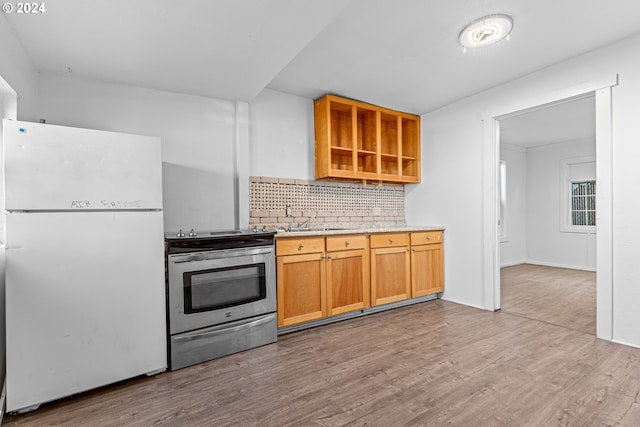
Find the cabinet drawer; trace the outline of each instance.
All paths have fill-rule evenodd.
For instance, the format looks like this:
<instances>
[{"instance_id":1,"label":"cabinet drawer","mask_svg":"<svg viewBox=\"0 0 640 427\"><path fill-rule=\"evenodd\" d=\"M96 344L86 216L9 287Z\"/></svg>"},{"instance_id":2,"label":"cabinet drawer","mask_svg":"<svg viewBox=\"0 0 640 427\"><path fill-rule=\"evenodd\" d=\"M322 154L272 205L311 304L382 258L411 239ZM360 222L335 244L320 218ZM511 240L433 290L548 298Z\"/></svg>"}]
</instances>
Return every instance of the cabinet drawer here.
<instances>
[{"instance_id":1,"label":"cabinet drawer","mask_svg":"<svg viewBox=\"0 0 640 427\"><path fill-rule=\"evenodd\" d=\"M282 238L276 239L276 256L287 255L291 255L324 252L324 237L302 237L298 238L295 237L291 238Z\"/></svg>"},{"instance_id":2,"label":"cabinet drawer","mask_svg":"<svg viewBox=\"0 0 640 427\"><path fill-rule=\"evenodd\" d=\"M371 248L387 247L408 246L410 242L410 238L409 233L388 233L384 234L372 234L370 237L370 244Z\"/></svg>"},{"instance_id":3,"label":"cabinet drawer","mask_svg":"<svg viewBox=\"0 0 640 427\"><path fill-rule=\"evenodd\" d=\"M326 236L326 251L337 251L355 249L366 249L366 235L341 235L339 236Z\"/></svg>"},{"instance_id":4,"label":"cabinet drawer","mask_svg":"<svg viewBox=\"0 0 640 427\"><path fill-rule=\"evenodd\" d=\"M436 231L431 231L419 232L411 233L411 246L419 245L439 243L443 242L443 235L441 229Z\"/></svg>"}]
</instances>

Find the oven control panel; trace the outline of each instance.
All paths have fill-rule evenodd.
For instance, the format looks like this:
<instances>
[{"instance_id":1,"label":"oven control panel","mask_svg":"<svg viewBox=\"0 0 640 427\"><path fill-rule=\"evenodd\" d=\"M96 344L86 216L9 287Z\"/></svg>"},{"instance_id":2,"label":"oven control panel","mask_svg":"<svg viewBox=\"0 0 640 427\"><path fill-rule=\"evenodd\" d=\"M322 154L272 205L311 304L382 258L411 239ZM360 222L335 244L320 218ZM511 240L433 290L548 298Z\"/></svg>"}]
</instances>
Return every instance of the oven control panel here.
<instances>
[{"instance_id":1,"label":"oven control panel","mask_svg":"<svg viewBox=\"0 0 640 427\"><path fill-rule=\"evenodd\" d=\"M204 231L196 231L193 229L186 233L182 230L165 234L165 240L168 254L206 251L209 250L218 250L244 248L259 246L268 246L274 244L275 231L271 232L267 231L246 229L246 230Z\"/></svg>"}]
</instances>

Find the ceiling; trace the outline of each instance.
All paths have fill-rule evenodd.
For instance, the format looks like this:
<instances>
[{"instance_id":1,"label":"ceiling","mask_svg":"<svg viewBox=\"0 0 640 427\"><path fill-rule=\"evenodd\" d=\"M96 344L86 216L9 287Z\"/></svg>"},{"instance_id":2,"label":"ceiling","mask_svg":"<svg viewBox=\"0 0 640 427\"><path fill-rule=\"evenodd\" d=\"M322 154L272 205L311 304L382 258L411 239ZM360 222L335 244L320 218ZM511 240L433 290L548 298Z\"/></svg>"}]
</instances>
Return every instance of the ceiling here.
<instances>
[{"instance_id":1,"label":"ceiling","mask_svg":"<svg viewBox=\"0 0 640 427\"><path fill-rule=\"evenodd\" d=\"M417 114L423 114L455 101L612 42L640 33L640 3L635 0L474 0L318 0L312 1L290 0L58 0L45 3L46 12L38 15L3 14L38 71L42 72L230 100L251 101L266 87L308 98L317 98L327 92ZM495 13L504 13L513 16L514 28L509 41L503 41L494 46L463 52L456 39L463 26L479 17Z\"/></svg>"},{"instance_id":2,"label":"ceiling","mask_svg":"<svg viewBox=\"0 0 640 427\"><path fill-rule=\"evenodd\" d=\"M515 145L525 148L529 148L562 142L577 141L596 141L595 130L595 96L592 95L562 102L540 108L500 120L500 143Z\"/></svg>"}]
</instances>

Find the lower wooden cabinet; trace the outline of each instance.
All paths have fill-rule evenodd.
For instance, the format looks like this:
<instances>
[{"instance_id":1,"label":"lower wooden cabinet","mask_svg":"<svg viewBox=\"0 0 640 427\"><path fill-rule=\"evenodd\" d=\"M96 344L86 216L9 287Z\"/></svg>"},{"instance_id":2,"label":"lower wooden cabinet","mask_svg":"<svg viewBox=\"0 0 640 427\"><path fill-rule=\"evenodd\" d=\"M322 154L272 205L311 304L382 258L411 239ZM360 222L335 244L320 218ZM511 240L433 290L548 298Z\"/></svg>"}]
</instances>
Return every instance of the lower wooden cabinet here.
<instances>
[{"instance_id":1,"label":"lower wooden cabinet","mask_svg":"<svg viewBox=\"0 0 640 427\"><path fill-rule=\"evenodd\" d=\"M442 230L421 232L348 235L280 238L276 240L277 274L278 327L282 328L327 317L437 293L444 290Z\"/></svg>"},{"instance_id":2,"label":"lower wooden cabinet","mask_svg":"<svg viewBox=\"0 0 640 427\"><path fill-rule=\"evenodd\" d=\"M444 288L443 261L443 248L442 244L434 244L430 245L422 245L412 247L411 258L411 292L413 298L428 295L435 293L443 292Z\"/></svg>"},{"instance_id":3,"label":"lower wooden cabinet","mask_svg":"<svg viewBox=\"0 0 640 427\"><path fill-rule=\"evenodd\" d=\"M324 252L324 238L279 239L276 244L277 260L278 325L281 328L369 307L370 303L369 280L369 260L366 236L342 236L338 238L327 237L327 248L331 252Z\"/></svg>"},{"instance_id":4,"label":"lower wooden cabinet","mask_svg":"<svg viewBox=\"0 0 640 427\"><path fill-rule=\"evenodd\" d=\"M411 298L410 259L410 233L383 233L370 236L371 256L371 300L373 306L381 305Z\"/></svg>"},{"instance_id":5,"label":"lower wooden cabinet","mask_svg":"<svg viewBox=\"0 0 640 427\"><path fill-rule=\"evenodd\" d=\"M326 256L327 300L328 304L327 315L331 316L362 309L369 306L370 297L369 290L369 265L368 252L364 249L352 250L336 252L328 252Z\"/></svg>"},{"instance_id":6,"label":"lower wooden cabinet","mask_svg":"<svg viewBox=\"0 0 640 427\"><path fill-rule=\"evenodd\" d=\"M293 255L277 257L277 277L278 327L284 327L325 317L326 313L325 261L323 253L311 253L313 254Z\"/></svg>"},{"instance_id":7,"label":"lower wooden cabinet","mask_svg":"<svg viewBox=\"0 0 640 427\"><path fill-rule=\"evenodd\" d=\"M411 233L411 291L413 298L432 294L436 293L443 292L444 288L443 239L442 231L438 230L436 231L431 231Z\"/></svg>"},{"instance_id":8,"label":"lower wooden cabinet","mask_svg":"<svg viewBox=\"0 0 640 427\"><path fill-rule=\"evenodd\" d=\"M371 249L371 296L372 306L380 305L407 299L411 297L410 264L409 247L402 247L380 248Z\"/></svg>"}]
</instances>

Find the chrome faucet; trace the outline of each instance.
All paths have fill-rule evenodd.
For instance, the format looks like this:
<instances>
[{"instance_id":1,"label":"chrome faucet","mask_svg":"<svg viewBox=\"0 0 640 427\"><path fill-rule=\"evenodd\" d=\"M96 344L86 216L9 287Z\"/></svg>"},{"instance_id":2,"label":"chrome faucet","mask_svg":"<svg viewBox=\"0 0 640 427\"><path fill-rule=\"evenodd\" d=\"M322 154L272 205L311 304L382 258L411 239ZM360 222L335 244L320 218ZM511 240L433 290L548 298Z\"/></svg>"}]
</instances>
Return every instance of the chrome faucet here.
<instances>
[{"instance_id":1,"label":"chrome faucet","mask_svg":"<svg viewBox=\"0 0 640 427\"><path fill-rule=\"evenodd\" d=\"M298 224L298 228L307 228L307 230L310 226L310 219L308 219Z\"/></svg>"},{"instance_id":2,"label":"chrome faucet","mask_svg":"<svg viewBox=\"0 0 640 427\"><path fill-rule=\"evenodd\" d=\"M305 220L305 221L298 223L295 227L290 223L288 227L288 231L296 231L309 230L310 228L310 219Z\"/></svg>"}]
</instances>

